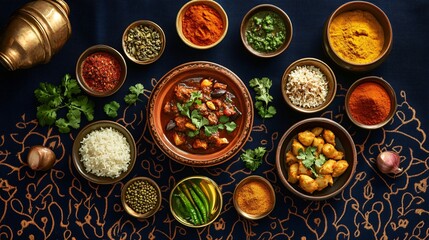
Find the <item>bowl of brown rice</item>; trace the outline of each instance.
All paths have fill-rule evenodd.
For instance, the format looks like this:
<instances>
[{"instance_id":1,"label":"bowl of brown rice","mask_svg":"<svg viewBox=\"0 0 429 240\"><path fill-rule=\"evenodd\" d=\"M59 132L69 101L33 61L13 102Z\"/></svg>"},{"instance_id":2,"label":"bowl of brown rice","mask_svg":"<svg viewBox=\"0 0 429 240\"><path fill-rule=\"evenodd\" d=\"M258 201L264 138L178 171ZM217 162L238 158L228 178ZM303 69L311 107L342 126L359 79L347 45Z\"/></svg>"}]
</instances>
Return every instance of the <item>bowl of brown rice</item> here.
<instances>
[{"instance_id":1,"label":"bowl of brown rice","mask_svg":"<svg viewBox=\"0 0 429 240\"><path fill-rule=\"evenodd\" d=\"M282 76L281 85L281 89L284 100L291 108L299 112L306 113L313 113L318 112L326 108L333 100L335 96L337 88L336 78L334 72L327 64L320 60L315 58L302 58L289 65Z\"/></svg>"},{"instance_id":2,"label":"bowl of brown rice","mask_svg":"<svg viewBox=\"0 0 429 240\"><path fill-rule=\"evenodd\" d=\"M76 137L73 144L72 155L73 164L80 175L91 182L99 184L110 184L120 181L130 173L136 161L136 146L135 141L131 133L123 126L116 122L105 120L101 120L89 124L83 128Z\"/></svg>"}]
</instances>

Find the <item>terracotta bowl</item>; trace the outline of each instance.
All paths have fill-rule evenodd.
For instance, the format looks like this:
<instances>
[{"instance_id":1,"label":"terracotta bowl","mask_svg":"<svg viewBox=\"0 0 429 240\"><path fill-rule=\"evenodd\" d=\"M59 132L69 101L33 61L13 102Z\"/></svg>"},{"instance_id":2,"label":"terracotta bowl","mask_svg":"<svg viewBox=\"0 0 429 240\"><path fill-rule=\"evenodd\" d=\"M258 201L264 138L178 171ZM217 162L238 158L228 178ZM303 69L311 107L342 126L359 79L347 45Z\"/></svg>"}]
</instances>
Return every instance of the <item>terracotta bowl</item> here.
<instances>
[{"instance_id":1,"label":"terracotta bowl","mask_svg":"<svg viewBox=\"0 0 429 240\"><path fill-rule=\"evenodd\" d=\"M306 113L313 113L321 111L328 107L335 97L337 88L337 84L336 77L332 69L324 62L318 59L314 58L302 58L290 64L283 74L281 82L281 89L282 95L284 99L288 106L295 110L299 112ZM326 78L328 85L328 90L326 98L324 102L320 105L316 107L307 108L303 107L293 104L286 91L286 88L291 71L295 70L298 66L302 67L303 66L313 66L319 69L323 74Z\"/></svg>"},{"instance_id":2,"label":"terracotta bowl","mask_svg":"<svg viewBox=\"0 0 429 240\"><path fill-rule=\"evenodd\" d=\"M76 66L76 77L79 84L82 89L88 94L95 97L105 97L110 96L117 92L121 88L124 83L126 79L127 73L127 67L126 62L122 55L115 49L109 46L105 45L95 45L90 47L83 52L78 59ZM119 82L114 88L108 91L102 92L97 91L93 89L87 84L82 75L82 67L85 60L89 55L99 52L104 52L109 54L115 58L118 62L121 68L121 72Z\"/></svg>"},{"instance_id":3,"label":"terracotta bowl","mask_svg":"<svg viewBox=\"0 0 429 240\"><path fill-rule=\"evenodd\" d=\"M170 158L182 164L191 166L204 167L220 164L230 159L239 152L249 138L252 129L254 114L252 98L248 90L245 85L238 76L228 69L215 63L207 62L190 62L178 66L172 69L161 78L153 90L149 99L148 108L149 129L154 141L161 150ZM162 118L164 107L168 97L172 96L174 88L177 84L185 80L193 78L202 78L212 78L228 85L229 91L235 95L235 99L236 105L242 114L239 118L235 120L237 125L235 137L223 148L218 151L211 153L203 153L199 154L187 152L181 149L168 139L165 133L165 123Z\"/></svg>"},{"instance_id":4,"label":"terracotta bowl","mask_svg":"<svg viewBox=\"0 0 429 240\"><path fill-rule=\"evenodd\" d=\"M209 0L192 0L184 4L179 11L176 18L176 29L179 36L182 41L187 45L193 48L202 50L212 48L219 44L223 40L227 33L229 23L227 14L221 5L215 1ZM196 44L191 41L183 34L182 21L185 14L189 7L196 5L200 5L201 4L206 5L214 9L220 16L222 20L224 25L224 29L222 34L219 39L211 44L207 45L200 45Z\"/></svg>"},{"instance_id":5,"label":"terracotta bowl","mask_svg":"<svg viewBox=\"0 0 429 240\"><path fill-rule=\"evenodd\" d=\"M191 176L183 179L176 184L171 191L169 199L170 210L174 218L179 222L185 226L193 228L201 228L209 225L213 223L219 216L222 211L223 202L222 193L217 183L210 178L203 176ZM209 213L206 222L201 224L195 224L188 220L182 217L179 209L178 208L177 201L180 201L180 198L177 198L180 189L185 195L188 199L193 197L183 192L183 184L190 188L191 188L190 182L195 184L201 191L206 197L208 204Z\"/></svg>"},{"instance_id":6,"label":"terracotta bowl","mask_svg":"<svg viewBox=\"0 0 429 240\"><path fill-rule=\"evenodd\" d=\"M385 61L391 51L393 39L393 33L391 24L387 15L378 7L372 3L363 1L352 1L344 4L339 7L330 15L325 24L323 35L323 39L324 49L327 54L336 64L343 68L347 70L359 72L368 71L378 67L381 63ZM377 19L384 31L384 45L382 50L380 54L376 59L371 62L362 64L350 62L342 58L333 50L332 45L329 39L329 29L332 21L336 17L342 13L355 10L361 10L366 11L370 13Z\"/></svg>"},{"instance_id":7,"label":"terracotta bowl","mask_svg":"<svg viewBox=\"0 0 429 240\"><path fill-rule=\"evenodd\" d=\"M395 115L397 107L396 95L394 90L392 86L385 80L380 77L372 76L368 76L360 79L353 83L348 90L346 95L345 102L345 106L346 112L349 118L355 125L364 129L377 129L382 127L389 123ZM377 124L369 125L360 122L353 117L348 103L349 103L351 93L361 84L369 82L376 83L383 87L386 91L390 98L391 102L390 107L390 111L387 116L385 120Z\"/></svg>"},{"instance_id":8,"label":"terracotta bowl","mask_svg":"<svg viewBox=\"0 0 429 240\"><path fill-rule=\"evenodd\" d=\"M293 30L292 23L288 15L280 8L274 5L270 4L261 4L254 7L246 13L241 23L240 32L241 39L243 44L248 51L252 54L259 57L265 58L269 58L277 56L284 52L289 46L292 40L293 34ZM249 23L250 19L256 14L263 11L266 11L275 13L282 19L285 25L286 37L284 43L274 51L270 52L264 52L256 50L249 44L246 33Z\"/></svg>"},{"instance_id":9,"label":"terracotta bowl","mask_svg":"<svg viewBox=\"0 0 429 240\"><path fill-rule=\"evenodd\" d=\"M141 65L145 65L150 64L158 60L162 55L165 49L166 43L166 39L165 34L161 27L157 24L154 22L147 20L139 20L130 24L125 30L122 37L122 47L125 54L130 60L136 63ZM127 50L127 46L126 41L129 31L140 26L149 27L159 34L160 46L161 44L160 49L158 55L152 58L149 58L145 60L140 60L135 57L131 52Z\"/></svg>"},{"instance_id":10,"label":"terracotta bowl","mask_svg":"<svg viewBox=\"0 0 429 240\"><path fill-rule=\"evenodd\" d=\"M354 142L348 131L335 121L325 118L318 117L314 118L309 118L296 123L285 132L279 141L276 153L276 166L279 178L288 190L297 196L304 199L316 201L332 198L343 191L352 179L356 170L357 162L357 154ZM303 190L297 183L293 184L287 181L288 177L288 164L286 164L286 154L291 148L292 140L297 138L297 134L306 130L310 130L316 127L320 127L331 130L335 135L336 148L344 153L344 158L348 163L349 165L345 172L340 176L335 178L332 186L328 186L320 191L317 190L311 194Z\"/></svg>"},{"instance_id":11,"label":"terracotta bowl","mask_svg":"<svg viewBox=\"0 0 429 240\"><path fill-rule=\"evenodd\" d=\"M74 141L72 151L72 157L73 163L78 173L83 177L89 181L94 183L101 184L110 184L115 183L121 180L127 176L132 170L134 166L136 159L136 145L134 139L132 135L125 127L120 124L116 122L105 120L101 120L99 121L93 122L87 125L79 132ZM115 178L107 177L101 177L94 174L86 170L84 165L81 161L81 156L79 150L81 146L81 142L86 135L95 130L98 130L102 128L110 128L110 127L120 132L127 140L130 146L130 150L131 158L130 162L126 171L122 172L119 176Z\"/></svg>"},{"instance_id":12,"label":"terracotta bowl","mask_svg":"<svg viewBox=\"0 0 429 240\"><path fill-rule=\"evenodd\" d=\"M121 202L125 210L129 215L139 219L142 219L150 217L154 215L159 209L161 205L162 199L161 190L157 183L152 179L147 177L135 177L127 182L123 187L121 193ZM145 213L141 213L137 212L128 204L126 200L127 194L127 189L134 183L138 181L143 181L153 186L156 192L157 200L154 208L151 210Z\"/></svg>"}]
</instances>

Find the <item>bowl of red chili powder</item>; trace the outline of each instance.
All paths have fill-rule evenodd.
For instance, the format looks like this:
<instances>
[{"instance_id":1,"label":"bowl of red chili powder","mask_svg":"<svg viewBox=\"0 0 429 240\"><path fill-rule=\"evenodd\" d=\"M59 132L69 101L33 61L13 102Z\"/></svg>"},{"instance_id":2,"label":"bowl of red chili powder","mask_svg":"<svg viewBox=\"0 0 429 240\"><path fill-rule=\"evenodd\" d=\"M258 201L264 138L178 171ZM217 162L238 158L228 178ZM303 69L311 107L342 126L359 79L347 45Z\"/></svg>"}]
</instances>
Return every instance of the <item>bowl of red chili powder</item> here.
<instances>
[{"instance_id":1,"label":"bowl of red chili powder","mask_svg":"<svg viewBox=\"0 0 429 240\"><path fill-rule=\"evenodd\" d=\"M360 79L353 83L346 94L345 103L346 112L352 122L359 127L367 129L378 129L390 122L394 115L397 107L395 91L389 83L380 77L373 76L369 76Z\"/></svg>"},{"instance_id":2,"label":"bowl of red chili powder","mask_svg":"<svg viewBox=\"0 0 429 240\"><path fill-rule=\"evenodd\" d=\"M194 0L188 2L182 6L178 13L176 20L176 28L179 36L185 44L196 49L208 49L213 47L220 43L226 35L228 28L228 18L226 12L219 3L211 0Z\"/></svg>"},{"instance_id":3,"label":"bowl of red chili powder","mask_svg":"<svg viewBox=\"0 0 429 240\"><path fill-rule=\"evenodd\" d=\"M125 60L121 54L115 49L106 45L95 45L85 50L80 56L77 62L76 69L76 78L82 89L89 95L97 97L104 97L109 96L118 91L125 81L127 73L127 68Z\"/></svg>"}]
</instances>

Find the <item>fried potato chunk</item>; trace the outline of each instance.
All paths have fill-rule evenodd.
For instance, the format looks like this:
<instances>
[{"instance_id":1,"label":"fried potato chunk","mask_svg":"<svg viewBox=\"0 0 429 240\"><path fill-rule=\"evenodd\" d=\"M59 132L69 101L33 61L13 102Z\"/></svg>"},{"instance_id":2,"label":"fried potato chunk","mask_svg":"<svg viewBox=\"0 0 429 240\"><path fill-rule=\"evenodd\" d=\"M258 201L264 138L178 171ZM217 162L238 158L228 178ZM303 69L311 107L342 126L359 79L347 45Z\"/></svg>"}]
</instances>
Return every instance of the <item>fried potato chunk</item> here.
<instances>
[{"instance_id":1,"label":"fried potato chunk","mask_svg":"<svg viewBox=\"0 0 429 240\"><path fill-rule=\"evenodd\" d=\"M347 169L349 165L347 161L345 160L338 160L340 161L336 161L336 162L333 169L332 176L335 177L341 176Z\"/></svg>"},{"instance_id":2,"label":"fried potato chunk","mask_svg":"<svg viewBox=\"0 0 429 240\"><path fill-rule=\"evenodd\" d=\"M299 186L305 191L309 193L313 193L314 191L318 189L318 185L316 181L311 177L306 175L300 175L299 178Z\"/></svg>"},{"instance_id":3,"label":"fried potato chunk","mask_svg":"<svg viewBox=\"0 0 429 240\"><path fill-rule=\"evenodd\" d=\"M308 130L306 130L306 131L298 133L298 139L301 144L305 146L310 146L312 144L315 137L315 134Z\"/></svg>"}]
</instances>

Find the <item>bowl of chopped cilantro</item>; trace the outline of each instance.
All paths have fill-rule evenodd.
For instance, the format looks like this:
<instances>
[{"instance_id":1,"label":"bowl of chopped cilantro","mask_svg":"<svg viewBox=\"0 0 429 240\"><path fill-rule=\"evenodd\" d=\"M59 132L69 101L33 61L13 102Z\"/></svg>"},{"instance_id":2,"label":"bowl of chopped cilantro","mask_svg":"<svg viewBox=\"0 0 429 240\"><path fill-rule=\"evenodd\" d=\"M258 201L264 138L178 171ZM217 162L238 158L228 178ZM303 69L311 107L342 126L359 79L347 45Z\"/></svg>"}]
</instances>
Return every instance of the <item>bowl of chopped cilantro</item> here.
<instances>
[{"instance_id":1,"label":"bowl of chopped cilantro","mask_svg":"<svg viewBox=\"0 0 429 240\"><path fill-rule=\"evenodd\" d=\"M261 4L252 8L244 17L242 21L240 30L242 42L247 50L251 53L259 57L268 58L277 56L286 50L291 42L293 34L293 30L292 23L288 15L280 8L271 4Z\"/></svg>"},{"instance_id":2,"label":"bowl of chopped cilantro","mask_svg":"<svg viewBox=\"0 0 429 240\"><path fill-rule=\"evenodd\" d=\"M200 167L205 167L220 164L231 158L239 152L246 142L250 135L253 123L254 114L252 98L245 85L238 76L228 69L215 63L200 61L186 63L175 67L160 79L151 94L148 105L148 117L149 129L154 141L158 146L169 158L185 165Z\"/></svg>"},{"instance_id":3,"label":"bowl of chopped cilantro","mask_svg":"<svg viewBox=\"0 0 429 240\"><path fill-rule=\"evenodd\" d=\"M288 190L297 196L309 200L318 201L331 198L342 192L347 186L353 177L356 170L357 162L357 153L354 142L347 130L338 123L330 119L321 117L315 117L306 119L296 123L285 132L279 142L276 152L276 166L279 178Z\"/></svg>"}]
</instances>

